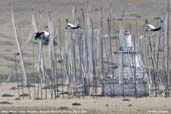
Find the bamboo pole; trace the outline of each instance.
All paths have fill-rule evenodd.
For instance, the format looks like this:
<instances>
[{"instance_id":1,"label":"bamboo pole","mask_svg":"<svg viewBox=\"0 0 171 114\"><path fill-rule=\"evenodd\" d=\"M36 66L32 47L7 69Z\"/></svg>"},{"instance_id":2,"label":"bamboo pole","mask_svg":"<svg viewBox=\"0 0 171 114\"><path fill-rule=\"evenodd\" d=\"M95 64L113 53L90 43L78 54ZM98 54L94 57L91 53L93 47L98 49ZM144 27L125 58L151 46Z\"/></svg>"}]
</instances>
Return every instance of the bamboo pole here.
<instances>
[{"instance_id":1,"label":"bamboo pole","mask_svg":"<svg viewBox=\"0 0 171 114\"><path fill-rule=\"evenodd\" d=\"M82 67L83 61L83 54L82 49L83 51L83 45L82 34L80 31L78 34L78 44L79 58L79 83L82 88L83 84L82 81L83 75ZM82 90L82 96L83 94L83 88Z\"/></svg>"},{"instance_id":2,"label":"bamboo pole","mask_svg":"<svg viewBox=\"0 0 171 114\"><path fill-rule=\"evenodd\" d=\"M72 70L73 74L73 83L72 81L73 85L72 83L73 87L72 89L74 94L76 91L75 90L77 83L78 85L77 79L78 81L77 77L78 79L77 74L77 63L76 59L77 61L76 54L76 39L77 41L76 34L77 30L74 30L70 32L72 32L72 39L71 39L73 44L72 45L73 60L73 72ZM73 21L76 26L78 24L77 20L78 22L77 17L77 11L75 7L73 9Z\"/></svg>"},{"instance_id":3,"label":"bamboo pole","mask_svg":"<svg viewBox=\"0 0 171 114\"><path fill-rule=\"evenodd\" d=\"M18 32L17 31L15 22L14 17L13 10L12 12L12 21L14 30L15 36L16 41L19 53L21 65L23 73L22 85L25 86L29 85L28 84L27 80L27 76L24 63L22 49L21 48L21 44L19 40Z\"/></svg>"},{"instance_id":4,"label":"bamboo pole","mask_svg":"<svg viewBox=\"0 0 171 114\"><path fill-rule=\"evenodd\" d=\"M82 26L83 30L83 42L82 40L83 44L82 53L83 51L82 55L83 59L82 57L82 62L81 66L82 72L83 73L82 76L82 85L83 83L82 90L83 97L84 99L86 94L87 96L87 91L86 87L87 89L86 80L87 65L88 64L87 61L88 56L87 47L86 30L85 32L86 26L85 17L84 10L82 10L82 17L83 25L82 23L83 28Z\"/></svg>"},{"instance_id":5,"label":"bamboo pole","mask_svg":"<svg viewBox=\"0 0 171 114\"><path fill-rule=\"evenodd\" d=\"M143 51L144 61L148 74L149 80L149 96L152 96L152 92L151 94L152 90L152 80L150 66L149 58L150 60L149 53L149 33L147 25L145 23L144 30L144 40L143 38L144 42L143 41L144 45L143 49L144 48L143 50L144 52Z\"/></svg>"},{"instance_id":6,"label":"bamboo pole","mask_svg":"<svg viewBox=\"0 0 171 114\"><path fill-rule=\"evenodd\" d=\"M51 76L51 98L53 98L53 94L56 96L55 92L56 93L55 89L56 91L56 84L55 86L56 82L56 77L55 68L56 70L55 65L55 54L54 50L55 52L54 45L55 32L52 18L50 11L49 13L48 20L48 26L50 34L49 43L49 50L50 62ZM54 93L53 91L54 88Z\"/></svg>"},{"instance_id":7,"label":"bamboo pole","mask_svg":"<svg viewBox=\"0 0 171 114\"><path fill-rule=\"evenodd\" d=\"M160 50L161 40L161 35L162 35L160 30L159 35L159 36L157 44L157 58L156 63L157 73L160 73L159 72L159 68L160 70L159 64L160 60L159 62L160 57L160 53L159 55ZM159 77L159 81L161 86L162 91L164 92L164 86L162 81L161 76L157 76ZM159 74L157 74L157 75L158 75Z\"/></svg>"},{"instance_id":8,"label":"bamboo pole","mask_svg":"<svg viewBox=\"0 0 171 114\"><path fill-rule=\"evenodd\" d=\"M34 82L34 99L36 99L36 78L35 73L36 75L35 70L35 51L34 46L35 48L34 44L34 42L32 45L33 49L32 47L33 55L33 70Z\"/></svg>"},{"instance_id":9,"label":"bamboo pole","mask_svg":"<svg viewBox=\"0 0 171 114\"><path fill-rule=\"evenodd\" d=\"M169 0L167 2L167 10L166 14L164 18L164 67L165 77L165 81L166 85L165 92L166 97L169 97L169 79L170 81L169 76Z\"/></svg>"},{"instance_id":10,"label":"bamboo pole","mask_svg":"<svg viewBox=\"0 0 171 114\"><path fill-rule=\"evenodd\" d=\"M120 27L119 36L120 44L121 58L119 57L120 60L119 60L121 64L119 71L119 84L120 84L122 88L121 92L122 90L122 96L124 96L124 77L123 72L124 74L123 66L124 62L123 64L124 60L123 62L124 58L123 49L124 42L123 44L124 40L124 36L123 23L123 18L122 21L120 23ZM120 54L119 55L120 57Z\"/></svg>"},{"instance_id":11,"label":"bamboo pole","mask_svg":"<svg viewBox=\"0 0 171 114\"><path fill-rule=\"evenodd\" d=\"M104 75L103 71L104 67L103 62L103 21L102 12L102 8L100 8L99 15L99 24L98 39L98 54L99 68L99 75L101 80L105 79L104 78L103 73ZM104 84L102 81L102 95L104 95Z\"/></svg>"},{"instance_id":12,"label":"bamboo pole","mask_svg":"<svg viewBox=\"0 0 171 114\"><path fill-rule=\"evenodd\" d=\"M17 56L15 52L14 56L15 60L15 70L16 80L17 84L18 96L20 99L20 90L18 80L18 75L17 77L18 73L17 65L18 67L17 62Z\"/></svg>"},{"instance_id":13,"label":"bamboo pole","mask_svg":"<svg viewBox=\"0 0 171 114\"><path fill-rule=\"evenodd\" d=\"M62 80L62 87L61 85L62 92L62 96L64 99L64 93L63 95L64 91L64 76L62 76L62 70L64 62L64 60L62 58L62 45L61 36L61 32L60 19L58 19L58 24L59 24L58 28L59 32L58 31L59 35L58 34L59 38L59 41L60 45L59 43L60 48L59 46L60 50L60 58L61 62L60 65L61 75L62 77L61 76Z\"/></svg>"}]
</instances>

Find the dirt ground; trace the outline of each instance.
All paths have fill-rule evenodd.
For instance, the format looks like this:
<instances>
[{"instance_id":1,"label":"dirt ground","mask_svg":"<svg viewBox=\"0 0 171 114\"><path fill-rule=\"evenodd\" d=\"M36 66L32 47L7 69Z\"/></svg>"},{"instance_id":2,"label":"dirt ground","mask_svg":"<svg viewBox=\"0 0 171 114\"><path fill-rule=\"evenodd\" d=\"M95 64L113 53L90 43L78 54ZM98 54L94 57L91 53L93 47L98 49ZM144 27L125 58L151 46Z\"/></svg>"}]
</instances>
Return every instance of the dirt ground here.
<instances>
[{"instance_id":1,"label":"dirt ground","mask_svg":"<svg viewBox=\"0 0 171 114\"><path fill-rule=\"evenodd\" d=\"M21 96L19 101L15 99L19 97L18 96L17 90L12 90L11 87L16 87L16 83L1 83L0 87L0 111L10 111L15 110L20 111L25 110L29 111L36 110L34 111L40 110L45 111L56 110L56 111L62 108L65 110L75 110L79 111L81 110L85 112L90 112L93 114L95 114L99 112L104 113L110 114L114 113L119 114L150 114L154 113L157 114L161 113L170 114L171 112L171 98L159 97L144 97L140 98L128 97L98 97L72 98L68 99L66 95L63 99L61 95L61 97L54 99L49 99L51 98L40 100L34 100L34 95L32 95L32 98L27 97L23 98ZM11 97L2 97L3 94L13 95L15 95ZM73 103L78 103L81 105L74 106L73 107ZM11 104L1 104L3 102L13 103ZM32 94L33 93L33 89L31 89ZM25 93L27 93L26 89L25 88Z\"/></svg>"}]
</instances>

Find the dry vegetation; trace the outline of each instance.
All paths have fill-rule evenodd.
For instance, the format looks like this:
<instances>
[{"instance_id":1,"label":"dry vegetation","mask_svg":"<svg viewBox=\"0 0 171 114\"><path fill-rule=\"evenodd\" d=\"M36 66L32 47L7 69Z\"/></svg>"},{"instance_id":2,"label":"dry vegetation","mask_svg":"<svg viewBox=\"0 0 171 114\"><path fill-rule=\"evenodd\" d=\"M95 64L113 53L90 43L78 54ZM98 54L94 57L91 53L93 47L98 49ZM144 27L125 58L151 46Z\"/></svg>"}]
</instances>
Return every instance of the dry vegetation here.
<instances>
[{"instance_id":1,"label":"dry vegetation","mask_svg":"<svg viewBox=\"0 0 171 114\"><path fill-rule=\"evenodd\" d=\"M42 100L38 100L30 99L29 97L25 97L24 100L21 96L21 99L15 99L18 98L18 94L16 90L11 89L11 87L16 87L16 84L12 83L1 83L1 85L0 92L1 90L0 96L4 94L15 95L11 97L0 97L0 111L5 111L3 110L10 111L25 111L23 110L30 111L66 111L70 112L75 111L81 111L86 114L115 114L152 114L152 110L154 114L158 114L162 113L169 114L171 113L171 98L158 97L154 98L146 97L139 98L127 97L115 97L111 98L107 97L98 97L92 98L94 97L77 98L68 99L68 97L62 98L52 99L48 98L48 100L44 99Z\"/></svg>"}]
</instances>

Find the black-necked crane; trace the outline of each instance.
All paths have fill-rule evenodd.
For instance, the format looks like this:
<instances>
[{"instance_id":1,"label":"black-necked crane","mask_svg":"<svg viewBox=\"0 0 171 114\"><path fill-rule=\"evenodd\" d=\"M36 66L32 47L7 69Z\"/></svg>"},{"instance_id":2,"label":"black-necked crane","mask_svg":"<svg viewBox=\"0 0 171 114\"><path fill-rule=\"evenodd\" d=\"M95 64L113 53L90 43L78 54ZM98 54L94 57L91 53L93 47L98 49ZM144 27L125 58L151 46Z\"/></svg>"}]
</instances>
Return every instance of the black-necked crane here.
<instances>
[{"instance_id":1,"label":"black-necked crane","mask_svg":"<svg viewBox=\"0 0 171 114\"><path fill-rule=\"evenodd\" d=\"M80 27L80 25L78 24L75 25L71 23L70 24L67 18L66 20L66 24L67 24L66 28L75 29L81 28Z\"/></svg>"},{"instance_id":2,"label":"black-necked crane","mask_svg":"<svg viewBox=\"0 0 171 114\"><path fill-rule=\"evenodd\" d=\"M35 40L42 40L43 44L44 45L48 45L49 43L49 39L50 33L46 31L42 31L35 33L36 35L35 36Z\"/></svg>"},{"instance_id":3,"label":"black-necked crane","mask_svg":"<svg viewBox=\"0 0 171 114\"><path fill-rule=\"evenodd\" d=\"M155 32L155 31L159 31L161 28L162 27L156 27L153 25L148 23L148 20L145 21L145 22L149 30Z\"/></svg>"}]
</instances>

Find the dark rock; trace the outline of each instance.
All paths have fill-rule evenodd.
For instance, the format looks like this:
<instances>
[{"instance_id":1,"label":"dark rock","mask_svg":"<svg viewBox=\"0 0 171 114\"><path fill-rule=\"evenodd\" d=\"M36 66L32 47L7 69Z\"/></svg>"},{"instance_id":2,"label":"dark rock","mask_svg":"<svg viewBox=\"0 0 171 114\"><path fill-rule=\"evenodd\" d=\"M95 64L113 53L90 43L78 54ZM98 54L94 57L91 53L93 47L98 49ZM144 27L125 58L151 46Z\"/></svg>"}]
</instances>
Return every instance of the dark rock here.
<instances>
[{"instance_id":1,"label":"dark rock","mask_svg":"<svg viewBox=\"0 0 171 114\"><path fill-rule=\"evenodd\" d=\"M35 98L35 100L44 100L41 98Z\"/></svg>"},{"instance_id":2,"label":"dark rock","mask_svg":"<svg viewBox=\"0 0 171 114\"><path fill-rule=\"evenodd\" d=\"M131 104L128 105L129 107L133 105Z\"/></svg>"},{"instance_id":3,"label":"dark rock","mask_svg":"<svg viewBox=\"0 0 171 114\"><path fill-rule=\"evenodd\" d=\"M20 100L20 98L15 98L15 100Z\"/></svg>"},{"instance_id":4,"label":"dark rock","mask_svg":"<svg viewBox=\"0 0 171 114\"><path fill-rule=\"evenodd\" d=\"M58 109L63 110L68 110L70 108L66 107L62 106L63 107L59 107Z\"/></svg>"},{"instance_id":5,"label":"dark rock","mask_svg":"<svg viewBox=\"0 0 171 114\"><path fill-rule=\"evenodd\" d=\"M29 94L25 93L24 93L19 96L21 97L26 97L31 96Z\"/></svg>"},{"instance_id":6,"label":"dark rock","mask_svg":"<svg viewBox=\"0 0 171 114\"><path fill-rule=\"evenodd\" d=\"M81 106L81 104L79 103L72 103L72 106Z\"/></svg>"},{"instance_id":7,"label":"dark rock","mask_svg":"<svg viewBox=\"0 0 171 114\"><path fill-rule=\"evenodd\" d=\"M0 102L0 104L14 104L12 103L7 101L4 101Z\"/></svg>"},{"instance_id":8,"label":"dark rock","mask_svg":"<svg viewBox=\"0 0 171 114\"><path fill-rule=\"evenodd\" d=\"M123 101L130 101L130 99L125 98L123 99L121 100Z\"/></svg>"},{"instance_id":9,"label":"dark rock","mask_svg":"<svg viewBox=\"0 0 171 114\"><path fill-rule=\"evenodd\" d=\"M15 95L8 94L5 94L1 95L1 97L14 97Z\"/></svg>"},{"instance_id":10,"label":"dark rock","mask_svg":"<svg viewBox=\"0 0 171 114\"><path fill-rule=\"evenodd\" d=\"M9 89L14 90L18 89L16 88L18 87L12 87Z\"/></svg>"}]
</instances>

